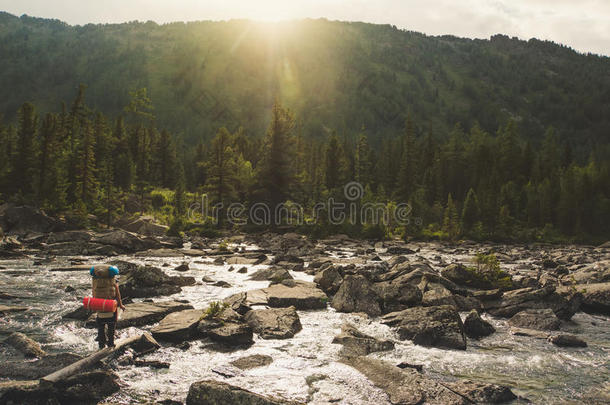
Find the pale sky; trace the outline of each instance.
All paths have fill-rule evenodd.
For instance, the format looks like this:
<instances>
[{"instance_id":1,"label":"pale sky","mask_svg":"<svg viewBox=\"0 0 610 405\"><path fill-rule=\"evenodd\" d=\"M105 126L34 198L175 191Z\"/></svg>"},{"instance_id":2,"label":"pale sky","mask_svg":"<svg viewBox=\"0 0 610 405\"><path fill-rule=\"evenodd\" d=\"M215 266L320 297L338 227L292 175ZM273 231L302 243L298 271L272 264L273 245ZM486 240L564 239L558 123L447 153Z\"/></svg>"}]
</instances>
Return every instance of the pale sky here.
<instances>
[{"instance_id":1,"label":"pale sky","mask_svg":"<svg viewBox=\"0 0 610 405\"><path fill-rule=\"evenodd\" d=\"M579 51L610 55L610 0L371 0L232 0L216 1L194 0L52 0L0 0L0 10L17 15L27 14L31 16L59 19L71 24L102 23L152 20L158 23L200 20L225 20L239 18L276 21L286 19L323 17L331 20L358 21L393 24L397 27L433 35L446 34L472 38L489 38L492 34L501 33L527 40L533 37L550 40L567 45Z\"/></svg>"}]
</instances>

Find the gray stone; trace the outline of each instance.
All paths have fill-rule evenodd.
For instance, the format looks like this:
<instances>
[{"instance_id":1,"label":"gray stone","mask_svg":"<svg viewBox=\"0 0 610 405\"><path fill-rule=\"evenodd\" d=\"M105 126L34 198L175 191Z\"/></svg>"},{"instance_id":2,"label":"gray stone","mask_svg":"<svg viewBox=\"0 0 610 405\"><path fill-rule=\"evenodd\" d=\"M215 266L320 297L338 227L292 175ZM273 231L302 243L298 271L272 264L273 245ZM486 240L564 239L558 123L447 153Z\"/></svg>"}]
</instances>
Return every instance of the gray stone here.
<instances>
[{"instance_id":1,"label":"gray stone","mask_svg":"<svg viewBox=\"0 0 610 405\"><path fill-rule=\"evenodd\" d=\"M206 380L193 383L190 387L186 401L186 405L230 405L234 404L245 405L296 405L297 403L276 398L263 396L252 392L223 382L212 380Z\"/></svg>"},{"instance_id":2,"label":"gray stone","mask_svg":"<svg viewBox=\"0 0 610 405\"><path fill-rule=\"evenodd\" d=\"M284 339L292 337L302 329L299 317L294 307L277 308L253 310L245 314L245 320L252 328L255 333L259 334L262 339Z\"/></svg>"},{"instance_id":3,"label":"gray stone","mask_svg":"<svg viewBox=\"0 0 610 405\"><path fill-rule=\"evenodd\" d=\"M559 329L561 322L551 309L539 309L537 310L534 309L530 310L525 310L518 313L509 319L508 323L512 326L529 329L542 330L555 330Z\"/></svg>"},{"instance_id":4,"label":"gray stone","mask_svg":"<svg viewBox=\"0 0 610 405\"><path fill-rule=\"evenodd\" d=\"M42 357L46 356L46 352L42 349L39 343L30 338L24 334L19 332L14 332L8 336L4 343L11 346L23 354L27 357Z\"/></svg>"},{"instance_id":5,"label":"gray stone","mask_svg":"<svg viewBox=\"0 0 610 405\"><path fill-rule=\"evenodd\" d=\"M446 305L441 306L419 307L410 308L399 312L393 312L382 317L382 323L396 328L400 339L407 339L418 345L434 347L465 350L466 348L466 339L463 324L459 315L456 311L454 307Z\"/></svg>"},{"instance_id":6,"label":"gray stone","mask_svg":"<svg viewBox=\"0 0 610 405\"><path fill-rule=\"evenodd\" d=\"M242 370L245 370L254 368L263 367L272 363L274 358L266 355L255 354L248 356L242 357L231 362L232 365Z\"/></svg>"},{"instance_id":7,"label":"gray stone","mask_svg":"<svg viewBox=\"0 0 610 405\"><path fill-rule=\"evenodd\" d=\"M488 322L482 319L476 310L472 310L467 316L464 322L464 331L467 336L474 339L479 339L479 338L488 336L495 332L495 328Z\"/></svg>"},{"instance_id":8,"label":"gray stone","mask_svg":"<svg viewBox=\"0 0 610 405\"><path fill-rule=\"evenodd\" d=\"M385 351L394 349L394 343L388 340L381 340L365 334L361 332L353 325L349 323L343 323L340 334L334 337L332 343L344 345L341 354L347 356L358 356L367 355L373 352Z\"/></svg>"},{"instance_id":9,"label":"gray stone","mask_svg":"<svg viewBox=\"0 0 610 405\"><path fill-rule=\"evenodd\" d=\"M587 347L587 343L583 340L576 336L569 334L561 334L548 337L549 342L561 347Z\"/></svg>"},{"instance_id":10,"label":"gray stone","mask_svg":"<svg viewBox=\"0 0 610 405\"><path fill-rule=\"evenodd\" d=\"M331 303L332 307L341 312L363 312L371 316L378 316L382 313L378 301L378 297L373 288L371 283L363 276L359 275L347 275L334 297Z\"/></svg>"},{"instance_id":11,"label":"gray stone","mask_svg":"<svg viewBox=\"0 0 610 405\"><path fill-rule=\"evenodd\" d=\"M151 329L151 333L155 339L163 341L180 342L191 339L196 337L198 324L200 319L204 313L201 309L188 309L181 311L172 313L164 317L157 326Z\"/></svg>"}]
</instances>

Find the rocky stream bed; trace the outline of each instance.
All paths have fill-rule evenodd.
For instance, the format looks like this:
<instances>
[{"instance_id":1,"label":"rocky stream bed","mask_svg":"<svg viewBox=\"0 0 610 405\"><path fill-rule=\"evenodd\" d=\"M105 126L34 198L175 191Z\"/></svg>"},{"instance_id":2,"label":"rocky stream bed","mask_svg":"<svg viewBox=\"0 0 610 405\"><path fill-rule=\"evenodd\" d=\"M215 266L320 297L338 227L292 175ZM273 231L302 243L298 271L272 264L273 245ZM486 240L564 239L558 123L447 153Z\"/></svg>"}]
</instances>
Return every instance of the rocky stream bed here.
<instances>
[{"instance_id":1,"label":"rocky stream bed","mask_svg":"<svg viewBox=\"0 0 610 405\"><path fill-rule=\"evenodd\" d=\"M41 230L3 238L0 248L0 403L94 403L117 404L140 403L185 404L224 403L263 404L303 403L332 404L605 403L610 403L610 247L577 246L411 243L396 241L373 243L352 240L342 235L313 242L295 234L235 236L228 242L197 238L186 241L116 230L105 232ZM88 313L80 309L82 297L90 294L89 265L114 262L121 270L120 285L127 307L118 323L118 340L147 333L150 338L103 360L91 370L71 377L51 387L39 383L39 379L96 351L95 330ZM494 252L512 280L500 289L472 277L465 267L477 252ZM222 302L215 312L205 311L214 302Z\"/></svg>"}]
</instances>

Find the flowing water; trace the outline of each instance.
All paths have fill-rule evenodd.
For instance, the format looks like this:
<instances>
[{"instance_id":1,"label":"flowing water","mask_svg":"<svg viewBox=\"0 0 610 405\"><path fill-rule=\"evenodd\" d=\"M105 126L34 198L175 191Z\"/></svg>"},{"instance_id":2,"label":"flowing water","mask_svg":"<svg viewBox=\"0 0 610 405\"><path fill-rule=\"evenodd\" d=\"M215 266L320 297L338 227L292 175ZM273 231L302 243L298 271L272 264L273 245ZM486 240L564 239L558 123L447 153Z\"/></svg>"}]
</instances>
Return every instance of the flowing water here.
<instances>
[{"instance_id":1,"label":"flowing water","mask_svg":"<svg viewBox=\"0 0 610 405\"><path fill-rule=\"evenodd\" d=\"M467 351L446 350L427 348L400 341L392 330L378 322L351 314L337 313L330 306L327 310L299 311L303 330L290 340L265 340L255 337L255 344L245 350L222 352L205 340L193 341L187 351L167 345L144 359L171 362L170 368L157 370L146 367L116 366L123 385L122 390L111 398L115 403L134 403L168 399L184 401L191 383L204 379L222 380L262 394L315 403L368 404L388 404L388 396L355 370L339 362L339 346L330 343L345 321L350 321L366 334L397 341L395 350L370 355L394 363L405 362L424 365L424 372L434 378L449 381L457 377L509 385L515 393L538 403L595 402L596 390L607 390L610 373L610 318L579 313L561 329L579 335L588 342L589 347L580 349L559 348L543 340L510 335L505 320L482 316L496 327L498 332L480 341L469 340ZM20 298L0 301L0 304L28 306L30 311L11 314L0 319L0 341L13 331L20 331L41 342L47 352L72 352L84 355L96 350L95 330L84 328L80 322L61 319L61 315L78 307L83 296L90 294L90 278L87 272L49 272L47 268L67 266L72 258L61 258L48 265L34 266L32 260L0 260L0 291ZM203 260L190 259L190 271L177 273L173 270L184 258L148 258L118 257L121 259L161 267L169 275L194 276L198 285L184 287L181 293L155 300L187 300L196 308L206 308L209 303L242 291L265 287L268 283L247 280L249 274L263 266L247 266L248 274L228 272L229 265L217 266ZM270 355L274 359L270 365L243 371L230 368L238 374L229 378L218 374L213 370L226 370L232 360L251 354ZM153 325L117 330L118 339L148 331ZM201 282L203 276L230 282L231 288L215 287ZM0 344L0 360L16 359L16 354L8 347ZM311 281L313 277L299 272L292 272L293 278ZM423 257L444 261L452 258L438 257L431 251ZM76 288L74 292L64 292L67 285Z\"/></svg>"}]
</instances>

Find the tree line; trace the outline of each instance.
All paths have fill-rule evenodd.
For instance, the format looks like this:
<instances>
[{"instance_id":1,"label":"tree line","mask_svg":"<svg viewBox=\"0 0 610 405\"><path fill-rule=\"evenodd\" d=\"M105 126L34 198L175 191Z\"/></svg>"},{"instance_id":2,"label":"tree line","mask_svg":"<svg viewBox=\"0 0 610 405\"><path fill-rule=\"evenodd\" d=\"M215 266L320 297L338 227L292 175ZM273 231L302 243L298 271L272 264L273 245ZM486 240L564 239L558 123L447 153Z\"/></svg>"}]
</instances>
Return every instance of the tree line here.
<instances>
[{"instance_id":1,"label":"tree line","mask_svg":"<svg viewBox=\"0 0 610 405\"><path fill-rule=\"evenodd\" d=\"M347 201L343 188L346 183L356 181L362 185L364 192L360 203L373 202L391 206L401 203L410 204L412 220L400 227L363 221L335 226L322 219L315 225L303 226L303 231L319 235L339 232L374 238L400 235L427 238L530 241L535 240L564 240L589 241L607 239L610 221L610 144L595 145L586 161L576 161L571 145L557 137L553 128L548 128L540 143L521 137L517 121L509 120L494 134L487 133L477 124L466 130L458 124L447 134L420 133L414 115L409 115L402 130L371 145L366 127L354 134L332 132L328 137L304 137L302 129L304 124L289 110L276 101L271 110L271 117L266 134L251 134L243 127L231 132L222 126L212 138L202 133L201 141L194 148L177 142L177 136L157 127L153 107L145 89L130 92L131 100L119 116L109 117L88 107L85 101L86 86L81 85L71 105L63 104L60 112L40 114L32 103L25 102L19 109L16 123L0 123L0 200L35 205L53 213L74 213L86 223L89 214L95 215L98 221L110 224L122 215L130 201L136 199L142 212L154 212L177 232L195 227L186 216L187 206L205 193L213 203L227 207L234 201L249 206L259 201L274 205L291 201L309 208L331 197L339 201ZM221 220L217 227L233 226Z\"/></svg>"}]
</instances>

